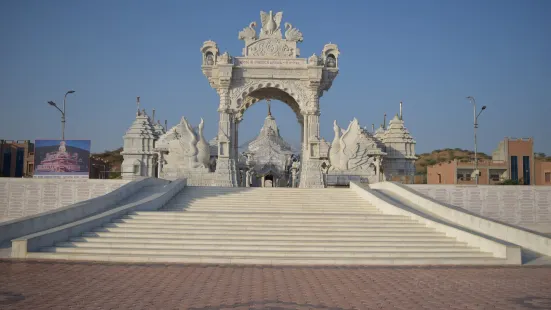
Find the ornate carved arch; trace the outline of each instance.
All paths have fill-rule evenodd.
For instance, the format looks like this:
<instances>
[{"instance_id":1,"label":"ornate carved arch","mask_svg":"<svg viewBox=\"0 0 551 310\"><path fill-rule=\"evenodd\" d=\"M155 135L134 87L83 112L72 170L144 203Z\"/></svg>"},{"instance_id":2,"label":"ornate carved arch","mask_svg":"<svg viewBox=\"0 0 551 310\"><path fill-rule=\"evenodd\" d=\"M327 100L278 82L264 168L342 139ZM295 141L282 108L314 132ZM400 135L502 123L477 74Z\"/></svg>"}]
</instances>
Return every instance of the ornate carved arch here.
<instances>
[{"instance_id":1,"label":"ornate carved arch","mask_svg":"<svg viewBox=\"0 0 551 310\"><path fill-rule=\"evenodd\" d=\"M269 80L267 79L259 80L254 79L249 81L239 80L240 86L231 85L230 90L230 107L239 114L243 114L246 109L259 100L268 99L276 99L286 103L297 115L301 113L308 104L310 99L306 83L299 81L279 80L275 79Z\"/></svg>"}]
</instances>

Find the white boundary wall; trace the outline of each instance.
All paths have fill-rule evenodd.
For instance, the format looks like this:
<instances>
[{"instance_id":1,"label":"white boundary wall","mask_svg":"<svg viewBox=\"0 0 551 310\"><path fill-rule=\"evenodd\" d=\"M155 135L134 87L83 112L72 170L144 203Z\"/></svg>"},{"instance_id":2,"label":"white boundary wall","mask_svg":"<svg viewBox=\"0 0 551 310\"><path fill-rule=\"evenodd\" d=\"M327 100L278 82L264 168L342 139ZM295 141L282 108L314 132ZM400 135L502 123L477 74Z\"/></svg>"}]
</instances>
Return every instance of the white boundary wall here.
<instances>
[{"instance_id":1,"label":"white boundary wall","mask_svg":"<svg viewBox=\"0 0 551 310\"><path fill-rule=\"evenodd\" d=\"M107 194L129 182L129 180L88 179L82 180L73 179L69 180L59 179L5 178L0 178L0 222L11 220L64 207L76 203Z\"/></svg>"},{"instance_id":2,"label":"white boundary wall","mask_svg":"<svg viewBox=\"0 0 551 310\"><path fill-rule=\"evenodd\" d=\"M422 185L407 185L408 187L433 199L440 202L463 208L469 211L482 216L542 233L551 233L551 186L527 186L471 185Z\"/></svg>"}]
</instances>

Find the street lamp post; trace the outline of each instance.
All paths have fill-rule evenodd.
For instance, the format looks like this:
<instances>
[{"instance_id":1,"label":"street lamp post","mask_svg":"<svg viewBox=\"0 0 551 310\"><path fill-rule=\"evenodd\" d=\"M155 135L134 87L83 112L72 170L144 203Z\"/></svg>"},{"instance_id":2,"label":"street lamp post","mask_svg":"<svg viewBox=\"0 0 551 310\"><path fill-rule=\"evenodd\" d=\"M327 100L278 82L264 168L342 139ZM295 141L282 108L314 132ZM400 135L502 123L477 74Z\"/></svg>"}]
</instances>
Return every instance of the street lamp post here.
<instances>
[{"instance_id":1,"label":"street lamp post","mask_svg":"<svg viewBox=\"0 0 551 310\"><path fill-rule=\"evenodd\" d=\"M66 111L66 99L68 94L71 94L75 92L74 90L68 90L64 96L63 106L63 110L60 109L54 101L48 101L48 104L58 109L61 113L62 117L61 116L62 130L62 140L65 140L65 136L64 131L65 133Z\"/></svg>"},{"instance_id":2,"label":"street lamp post","mask_svg":"<svg viewBox=\"0 0 551 310\"><path fill-rule=\"evenodd\" d=\"M474 151L475 155L474 160L475 184L479 184L478 162L477 155L477 134L478 122L478 118L482 112L482 111L486 109L486 106L483 106L478 114L477 113L475 98L471 96L466 97L473 105L474 127L474 145L475 143Z\"/></svg>"}]
</instances>

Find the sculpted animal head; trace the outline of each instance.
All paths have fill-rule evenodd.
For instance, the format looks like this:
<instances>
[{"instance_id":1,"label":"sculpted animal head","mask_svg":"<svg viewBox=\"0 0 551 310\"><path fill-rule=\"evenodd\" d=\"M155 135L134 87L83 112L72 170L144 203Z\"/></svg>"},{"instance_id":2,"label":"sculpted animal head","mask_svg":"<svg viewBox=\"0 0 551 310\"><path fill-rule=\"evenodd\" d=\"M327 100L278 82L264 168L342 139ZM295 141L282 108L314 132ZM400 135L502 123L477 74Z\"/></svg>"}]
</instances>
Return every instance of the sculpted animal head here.
<instances>
[{"instance_id":1,"label":"sculpted animal head","mask_svg":"<svg viewBox=\"0 0 551 310\"><path fill-rule=\"evenodd\" d=\"M198 126L199 132L200 132L202 133L204 125L204 122L202 118L201 117L201 121L199 125Z\"/></svg>"},{"instance_id":2,"label":"sculpted animal head","mask_svg":"<svg viewBox=\"0 0 551 310\"><path fill-rule=\"evenodd\" d=\"M340 130L341 132L339 125L338 127L337 122L338 121L334 120L334 124L333 128L335 133L335 136L338 137L340 136Z\"/></svg>"}]
</instances>

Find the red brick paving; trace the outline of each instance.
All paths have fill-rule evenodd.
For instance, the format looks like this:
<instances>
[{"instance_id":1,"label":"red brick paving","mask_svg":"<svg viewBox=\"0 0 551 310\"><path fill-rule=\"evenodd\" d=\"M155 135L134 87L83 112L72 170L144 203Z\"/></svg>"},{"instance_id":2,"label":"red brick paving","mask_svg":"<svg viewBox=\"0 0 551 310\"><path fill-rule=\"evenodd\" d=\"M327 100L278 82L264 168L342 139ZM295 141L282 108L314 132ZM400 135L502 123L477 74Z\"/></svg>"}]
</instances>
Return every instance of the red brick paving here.
<instances>
[{"instance_id":1,"label":"red brick paving","mask_svg":"<svg viewBox=\"0 0 551 310\"><path fill-rule=\"evenodd\" d=\"M0 309L192 309L196 310L263 309L277 310L292 309L461 309L551 309L551 267L273 267L251 266L179 265L147 265L37 261L20 261L0 260Z\"/></svg>"}]
</instances>

